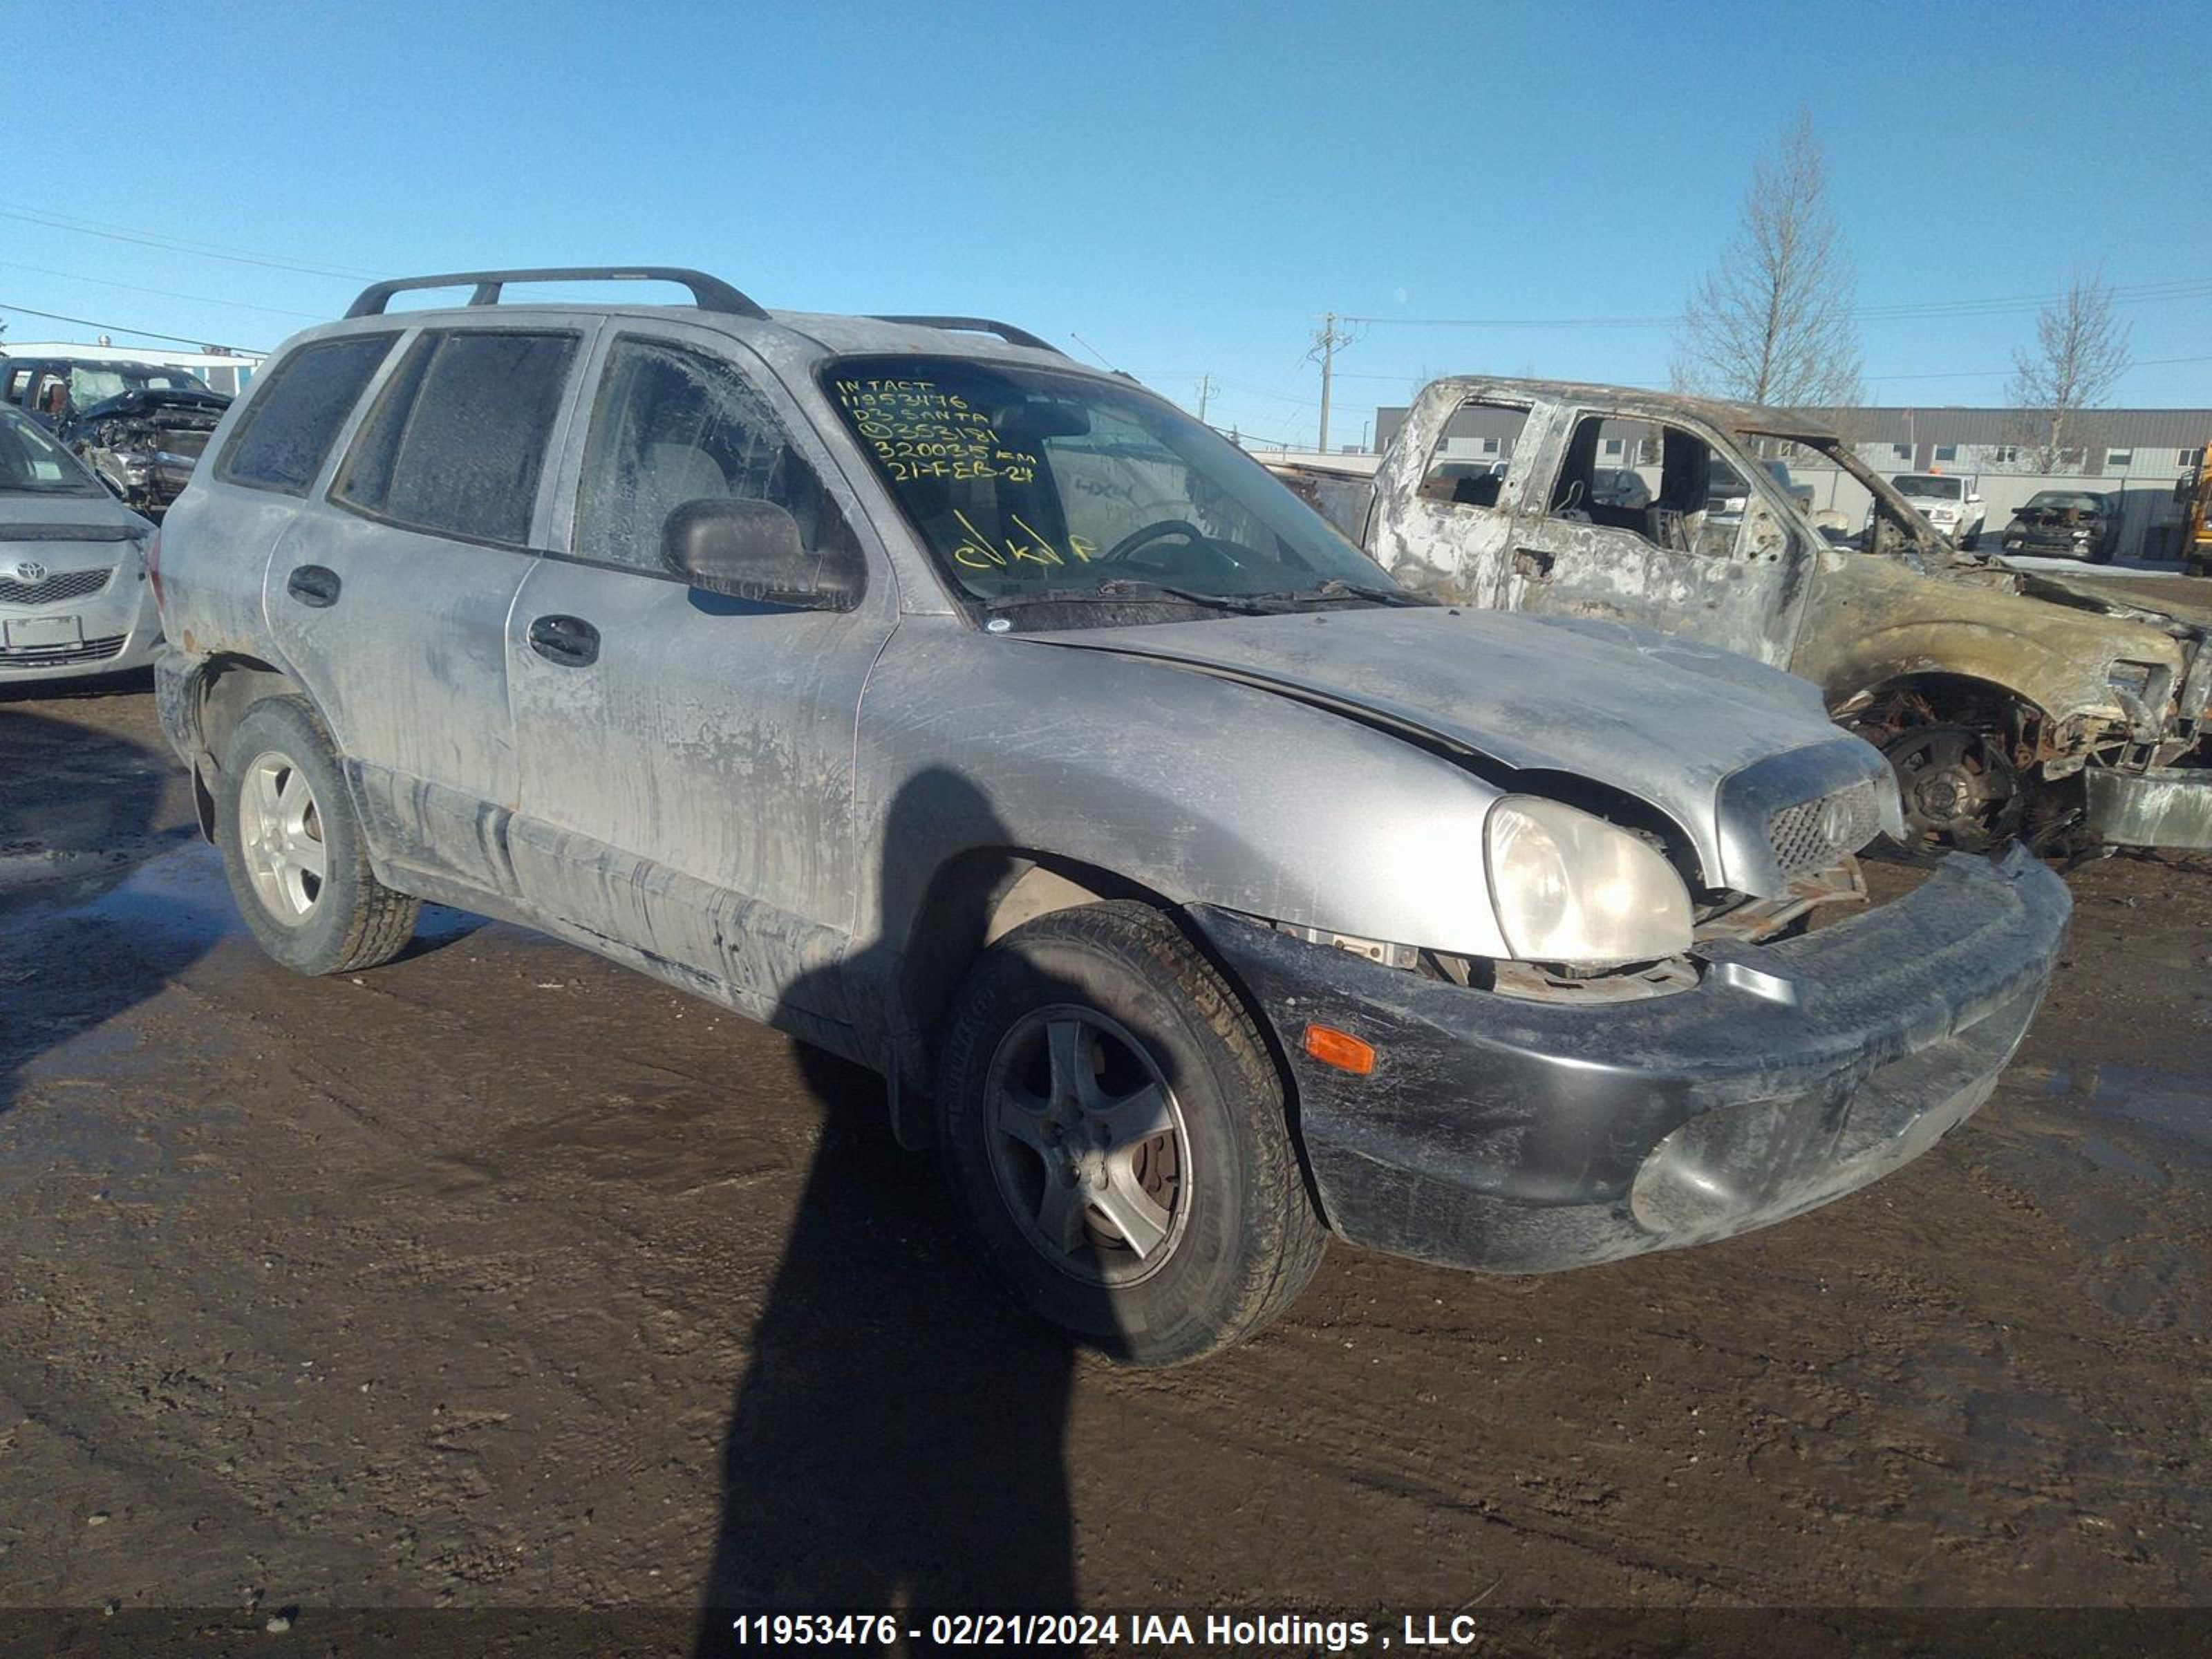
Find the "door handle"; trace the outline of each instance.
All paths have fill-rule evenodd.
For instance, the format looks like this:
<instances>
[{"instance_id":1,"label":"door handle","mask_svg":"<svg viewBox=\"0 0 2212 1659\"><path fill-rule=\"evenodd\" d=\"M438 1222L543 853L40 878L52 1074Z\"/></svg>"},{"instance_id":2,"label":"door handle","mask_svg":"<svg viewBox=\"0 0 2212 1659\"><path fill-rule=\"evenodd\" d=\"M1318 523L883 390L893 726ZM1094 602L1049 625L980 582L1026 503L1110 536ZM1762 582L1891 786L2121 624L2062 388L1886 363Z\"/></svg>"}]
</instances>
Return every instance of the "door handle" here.
<instances>
[{"instance_id":1,"label":"door handle","mask_svg":"<svg viewBox=\"0 0 2212 1659\"><path fill-rule=\"evenodd\" d=\"M1549 578L1554 562L1554 555L1548 550L1523 548L1516 550L1512 566L1518 575L1535 580L1544 580Z\"/></svg>"},{"instance_id":2,"label":"door handle","mask_svg":"<svg viewBox=\"0 0 2212 1659\"><path fill-rule=\"evenodd\" d=\"M339 598L342 583L337 573L325 567L310 564L295 568L287 578L286 591L295 600L311 608L326 608L334 605Z\"/></svg>"},{"instance_id":3,"label":"door handle","mask_svg":"<svg viewBox=\"0 0 2212 1659\"><path fill-rule=\"evenodd\" d=\"M596 628L585 620L572 616L553 615L538 617L528 625L527 636L532 649L545 659L564 667L586 667L597 661L601 637Z\"/></svg>"}]
</instances>

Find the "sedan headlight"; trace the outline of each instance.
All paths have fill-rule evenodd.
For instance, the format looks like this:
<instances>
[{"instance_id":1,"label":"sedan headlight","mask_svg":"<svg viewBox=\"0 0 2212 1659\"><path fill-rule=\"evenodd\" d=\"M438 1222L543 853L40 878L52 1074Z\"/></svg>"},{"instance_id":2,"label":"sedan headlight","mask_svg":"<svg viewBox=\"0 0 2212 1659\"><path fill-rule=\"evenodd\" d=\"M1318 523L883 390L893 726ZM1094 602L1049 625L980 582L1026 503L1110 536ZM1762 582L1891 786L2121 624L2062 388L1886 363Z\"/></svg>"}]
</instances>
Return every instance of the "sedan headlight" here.
<instances>
[{"instance_id":1,"label":"sedan headlight","mask_svg":"<svg viewBox=\"0 0 2212 1659\"><path fill-rule=\"evenodd\" d=\"M1640 838L1585 811L1540 798L1516 795L1498 800L1488 814L1485 833L1492 896L1505 942L1516 960L1594 964L1650 961L1680 953L1692 943L1691 907L1687 890L1663 854Z\"/></svg>"}]
</instances>

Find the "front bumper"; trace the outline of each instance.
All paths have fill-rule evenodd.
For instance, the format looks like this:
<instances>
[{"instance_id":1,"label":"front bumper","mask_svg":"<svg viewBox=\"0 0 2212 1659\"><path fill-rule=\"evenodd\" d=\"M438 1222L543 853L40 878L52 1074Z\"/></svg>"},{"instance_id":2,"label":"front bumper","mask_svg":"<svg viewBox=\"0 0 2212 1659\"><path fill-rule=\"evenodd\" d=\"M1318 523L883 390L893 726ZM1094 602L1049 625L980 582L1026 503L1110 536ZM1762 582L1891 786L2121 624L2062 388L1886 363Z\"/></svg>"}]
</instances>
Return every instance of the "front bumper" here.
<instances>
[{"instance_id":1,"label":"front bumper","mask_svg":"<svg viewBox=\"0 0 2212 1659\"><path fill-rule=\"evenodd\" d=\"M1610 1006L1544 1003L1472 991L1294 939L1243 917L1200 908L1197 925L1257 1000L1292 1069L1307 1164L1331 1229L1352 1242L1445 1265L1511 1273L1552 1271L1726 1237L1781 1220L1854 1190L1915 1157L1985 1101L2045 990L2071 909L2063 884L2016 847L1996 863L1957 854L1910 896L1781 945L1702 946L1705 975L1695 990ZM1378 1052L1373 1073L1358 1077L1312 1060L1302 1044L1310 1021L1354 1032Z\"/></svg>"},{"instance_id":2,"label":"front bumper","mask_svg":"<svg viewBox=\"0 0 2212 1659\"><path fill-rule=\"evenodd\" d=\"M2086 791L2085 828L2100 842L2106 845L2198 850L2212 849L2212 768L2160 768L2130 773L2106 768L2088 768L2083 773Z\"/></svg>"},{"instance_id":3,"label":"front bumper","mask_svg":"<svg viewBox=\"0 0 2212 1659\"><path fill-rule=\"evenodd\" d=\"M56 679L141 669L151 662L161 639L160 623L149 584L128 559L119 563L102 589L95 594L33 605L0 604L0 683ZM73 620L74 631L52 638L55 618ZM11 631L9 623L27 625Z\"/></svg>"}]
</instances>

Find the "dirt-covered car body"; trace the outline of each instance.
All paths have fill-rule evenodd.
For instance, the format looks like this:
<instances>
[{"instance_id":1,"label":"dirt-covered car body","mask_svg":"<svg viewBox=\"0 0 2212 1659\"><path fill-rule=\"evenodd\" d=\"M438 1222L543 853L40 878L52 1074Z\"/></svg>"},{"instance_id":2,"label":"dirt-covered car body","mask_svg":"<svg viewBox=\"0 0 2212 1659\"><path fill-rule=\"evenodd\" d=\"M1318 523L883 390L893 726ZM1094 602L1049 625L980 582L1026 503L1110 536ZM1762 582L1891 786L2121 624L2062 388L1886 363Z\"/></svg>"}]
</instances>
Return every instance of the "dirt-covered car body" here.
<instances>
[{"instance_id":1,"label":"dirt-covered car body","mask_svg":"<svg viewBox=\"0 0 2212 1659\"><path fill-rule=\"evenodd\" d=\"M2144 599L2131 602L2061 575L2018 571L1960 552L1829 428L1794 413L1620 387L1469 377L1440 380L1423 390L1370 487L1310 493L1396 578L1457 603L1543 615L1607 619L1649 626L1785 667L1820 686L1832 712L1899 759L1908 812L1923 837L1983 846L2013 832L2063 827L2114 844L2212 847L2212 655L2203 623ZM1756 453L1778 444L1815 453L1864 486L1875 501L1863 547L1835 546L1814 527ZM1488 501L1433 487L1431 459L1453 418L1470 404L1525 417L1507 476ZM1630 428L1656 433L1662 483L1650 504L1630 510L1607 505L1589 489L1604 434ZM1720 465L1748 492L1741 514L1710 512L1711 477Z\"/></svg>"},{"instance_id":2,"label":"dirt-covered car body","mask_svg":"<svg viewBox=\"0 0 2212 1659\"><path fill-rule=\"evenodd\" d=\"M1746 658L1603 621L1506 617L1425 603L1387 580L1240 452L1126 379L1092 372L1002 323L771 313L694 272L692 307L507 306L493 272L471 307L386 315L383 290L281 349L233 411L164 530L161 715L215 828L230 737L268 700L313 708L384 887L524 921L787 1029L884 1073L902 1136L920 1140L948 1009L989 942L1057 911L1107 902L1156 907L1204 946L1279 1057L1327 1224L1347 1237L1463 1266L1553 1268L1720 1236L1796 1214L1910 1158L1983 1102L2048 981L2067 909L2063 887L2032 862L1958 860L1913 897L1799 938L1813 909L1861 899L1852 854L1901 818L1881 757L1829 723L1814 688ZM710 580L699 547L718 523L754 550ZM1613 874L1522 878L1571 842ZM1328 1022L1369 1063L1316 1060ZM1568 946L1563 927L1673 945Z\"/></svg>"}]
</instances>

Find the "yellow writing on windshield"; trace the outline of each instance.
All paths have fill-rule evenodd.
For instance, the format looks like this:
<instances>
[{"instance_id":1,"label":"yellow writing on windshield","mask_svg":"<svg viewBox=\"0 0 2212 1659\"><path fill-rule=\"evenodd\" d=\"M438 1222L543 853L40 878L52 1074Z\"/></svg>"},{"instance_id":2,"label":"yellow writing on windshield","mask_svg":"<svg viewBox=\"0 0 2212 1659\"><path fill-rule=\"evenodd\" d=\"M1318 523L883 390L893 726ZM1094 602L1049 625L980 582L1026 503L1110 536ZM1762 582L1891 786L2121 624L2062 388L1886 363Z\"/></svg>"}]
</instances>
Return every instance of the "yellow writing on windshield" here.
<instances>
[{"instance_id":1,"label":"yellow writing on windshield","mask_svg":"<svg viewBox=\"0 0 2212 1659\"><path fill-rule=\"evenodd\" d=\"M1008 515L1017 533L994 538L983 533L964 513L956 508L953 514L967 538L954 547L951 554L956 562L973 570L1004 569L1018 563L1058 566L1090 562L1097 552L1095 543L1071 532L1066 539L1066 552L1017 514Z\"/></svg>"},{"instance_id":2,"label":"yellow writing on windshield","mask_svg":"<svg viewBox=\"0 0 2212 1659\"><path fill-rule=\"evenodd\" d=\"M933 380L854 379L834 381L835 392L857 431L895 483L928 478L956 482L1006 481L1024 485L1034 480L1038 463L1036 454L1006 442L986 412L976 410L959 393L941 392Z\"/></svg>"}]
</instances>

